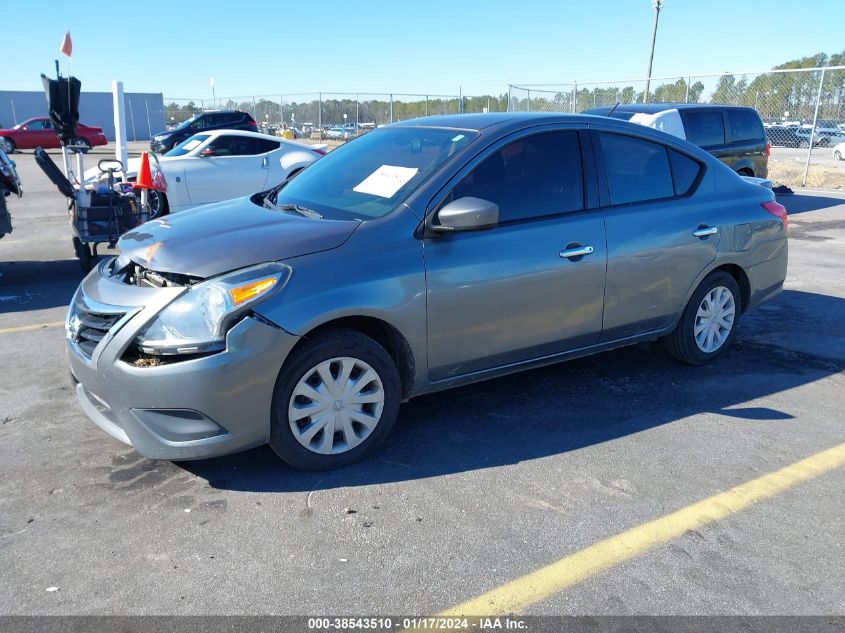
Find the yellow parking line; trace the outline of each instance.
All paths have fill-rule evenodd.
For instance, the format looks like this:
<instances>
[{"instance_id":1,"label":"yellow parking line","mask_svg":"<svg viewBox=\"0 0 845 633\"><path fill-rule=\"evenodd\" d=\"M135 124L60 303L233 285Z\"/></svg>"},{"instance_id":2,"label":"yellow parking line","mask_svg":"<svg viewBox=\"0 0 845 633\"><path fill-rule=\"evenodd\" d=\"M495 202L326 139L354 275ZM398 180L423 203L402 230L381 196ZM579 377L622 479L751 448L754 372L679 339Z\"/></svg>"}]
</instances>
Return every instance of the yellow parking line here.
<instances>
[{"instance_id":1,"label":"yellow parking line","mask_svg":"<svg viewBox=\"0 0 845 633\"><path fill-rule=\"evenodd\" d=\"M27 325L4 328L0 328L0 335L5 334L9 334L30 331L42 329L62 327L64 326L64 321L53 322Z\"/></svg>"},{"instance_id":2,"label":"yellow parking line","mask_svg":"<svg viewBox=\"0 0 845 633\"><path fill-rule=\"evenodd\" d=\"M759 501L767 499L845 464L845 442L778 470L705 499L670 514L638 526L601 541L549 565L493 589L479 596L457 605L440 614L446 616L489 616L521 613L527 608L599 573L680 536L686 532L720 520L742 510Z\"/></svg>"}]
</instances>

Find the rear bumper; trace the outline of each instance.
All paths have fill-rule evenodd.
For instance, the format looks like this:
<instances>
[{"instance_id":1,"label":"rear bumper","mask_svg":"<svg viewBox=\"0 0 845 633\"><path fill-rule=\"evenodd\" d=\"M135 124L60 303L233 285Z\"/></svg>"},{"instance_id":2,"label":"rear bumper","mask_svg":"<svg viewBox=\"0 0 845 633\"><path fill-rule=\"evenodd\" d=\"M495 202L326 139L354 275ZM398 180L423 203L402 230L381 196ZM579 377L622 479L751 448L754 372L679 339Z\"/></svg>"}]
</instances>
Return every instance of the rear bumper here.
<instances>
[{"instance_id":1,"label":"rear bumper","mask_svg":"<svg viewBox=\"0 0 845 633\"><path fill-rule=\"evenodd\" d=\"M127 312L128 318L118 321L89 356L73 339L67 339L67 351L71 372L76 382L76 395L82 409L94 423L111 436L134 447L142 454L151 459L184 460L211 457L234 452L266 443L270 435L272 397L276 378L283 362L299 338L253 317L246 317L228 332L226 350L208 356L151 367L138 367L123 358L140 330L169 300L159 302L154 296L149 302L150 308L133 308ZM124 286L118 289L110 289L107 284L114 284L95 269L84 281L78 292L94 294L96 301L103 303L112 290L114 298L133 290L149 296L146 290Z\"/></svg>"}]
</instances>

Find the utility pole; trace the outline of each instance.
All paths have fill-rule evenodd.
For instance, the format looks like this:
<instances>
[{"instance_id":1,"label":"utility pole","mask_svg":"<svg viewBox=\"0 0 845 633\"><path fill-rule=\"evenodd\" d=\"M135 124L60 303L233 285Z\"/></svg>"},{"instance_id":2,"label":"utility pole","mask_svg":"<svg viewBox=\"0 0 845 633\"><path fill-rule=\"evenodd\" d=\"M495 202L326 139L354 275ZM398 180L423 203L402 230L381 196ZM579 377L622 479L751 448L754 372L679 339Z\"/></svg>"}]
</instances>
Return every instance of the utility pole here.
<instances>
[{"instance_id":1,"label":"utility pole","mask_svg":"<svg viewBox=\"0 0 845 633\"><path fill-rule=\"evenodd\" d=\"M648 103L650 80L652 73L653 60L658 24L660 10L662 9L665 3L665 0L652 0L652 6L655 11L652 38L648 64L648 69L643 99L643 103Z\"/></svg>"}]
</instances>

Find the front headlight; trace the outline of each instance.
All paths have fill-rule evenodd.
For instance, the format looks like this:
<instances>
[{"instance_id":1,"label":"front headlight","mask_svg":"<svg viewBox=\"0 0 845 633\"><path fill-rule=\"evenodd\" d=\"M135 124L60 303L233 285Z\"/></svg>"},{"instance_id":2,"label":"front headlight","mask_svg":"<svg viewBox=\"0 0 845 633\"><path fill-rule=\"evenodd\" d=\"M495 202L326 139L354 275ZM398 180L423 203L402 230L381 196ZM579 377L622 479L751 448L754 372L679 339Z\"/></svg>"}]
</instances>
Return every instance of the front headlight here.
<instances>
[{"instance_id":1,"label":"front headlight","mask_svg":"<svg viewBox=\"0 0 845 633\"><path fill-rule=\"evenodd\" d=\"M145 353L159 355L187 354L219 351L225 347L225 335L238 316L261 300L282 289L291 275L291 268L281 263L268 263L241 270L202 282L192 287L162 310L141 332L136 339L137 346Z\"/></svg>"}]
</instances>

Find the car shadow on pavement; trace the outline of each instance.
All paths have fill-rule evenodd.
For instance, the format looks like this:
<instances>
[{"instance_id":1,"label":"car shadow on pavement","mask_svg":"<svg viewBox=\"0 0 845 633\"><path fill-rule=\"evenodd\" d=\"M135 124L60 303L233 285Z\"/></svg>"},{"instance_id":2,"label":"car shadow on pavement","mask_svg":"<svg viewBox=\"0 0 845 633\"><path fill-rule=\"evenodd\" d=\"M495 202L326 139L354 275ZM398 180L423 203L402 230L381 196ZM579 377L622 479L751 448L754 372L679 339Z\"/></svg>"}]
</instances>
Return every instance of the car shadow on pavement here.
<instances>
[{"instance_id":1,"label":"car shadow on pavement","mask_svg":"<svg viewBox=\"0 0 845 633\"><path fill-rule=\"evenodd\" d=\"M79 283L84 276L78 260L69 258L68 260L0 262L0 314L14 312L24 312L68 305Z\"/></svg>"},{"instance_id":2,"label":"car shadow on pavement","mask_svg":"<svg viewBox=\"0 0 845 633\"><path fill-rule=\"evenodd\" d=\"M777 196L777 201L785 207L789 215L793 215L813 211L824 209L841 205L845 202L845 198L841 198L819 195L801 195L799 191L796 195L783 195Z\"/></svg>"},{"instance_id":3,"label":"car shadow on pavement","mask_svg":"<svg viewBox=\"0 0 845 633\"><path fill-rule=\"evenodd\" d=\"M845 370L845 347L839 344L841 324L845 322L845 299L797 291L785 291L778 299L744 318L731 348L713 364L701 367L684 366L668 357L659 345L631 347L413 399L402 406L398 423L384 445L367 460L335 471L315 473L297 471L284 465L267 446L227 457L177 464L218 489L263 492L306 491L404 481L500 466L572 451L707 412L730 417L741 425L753 420L782 424L793 424L794 413L757 406L742 406L747 402L808 383ZM783 332L812 332L813 336L783 338Z\"/></svg>"}]
</instances>

